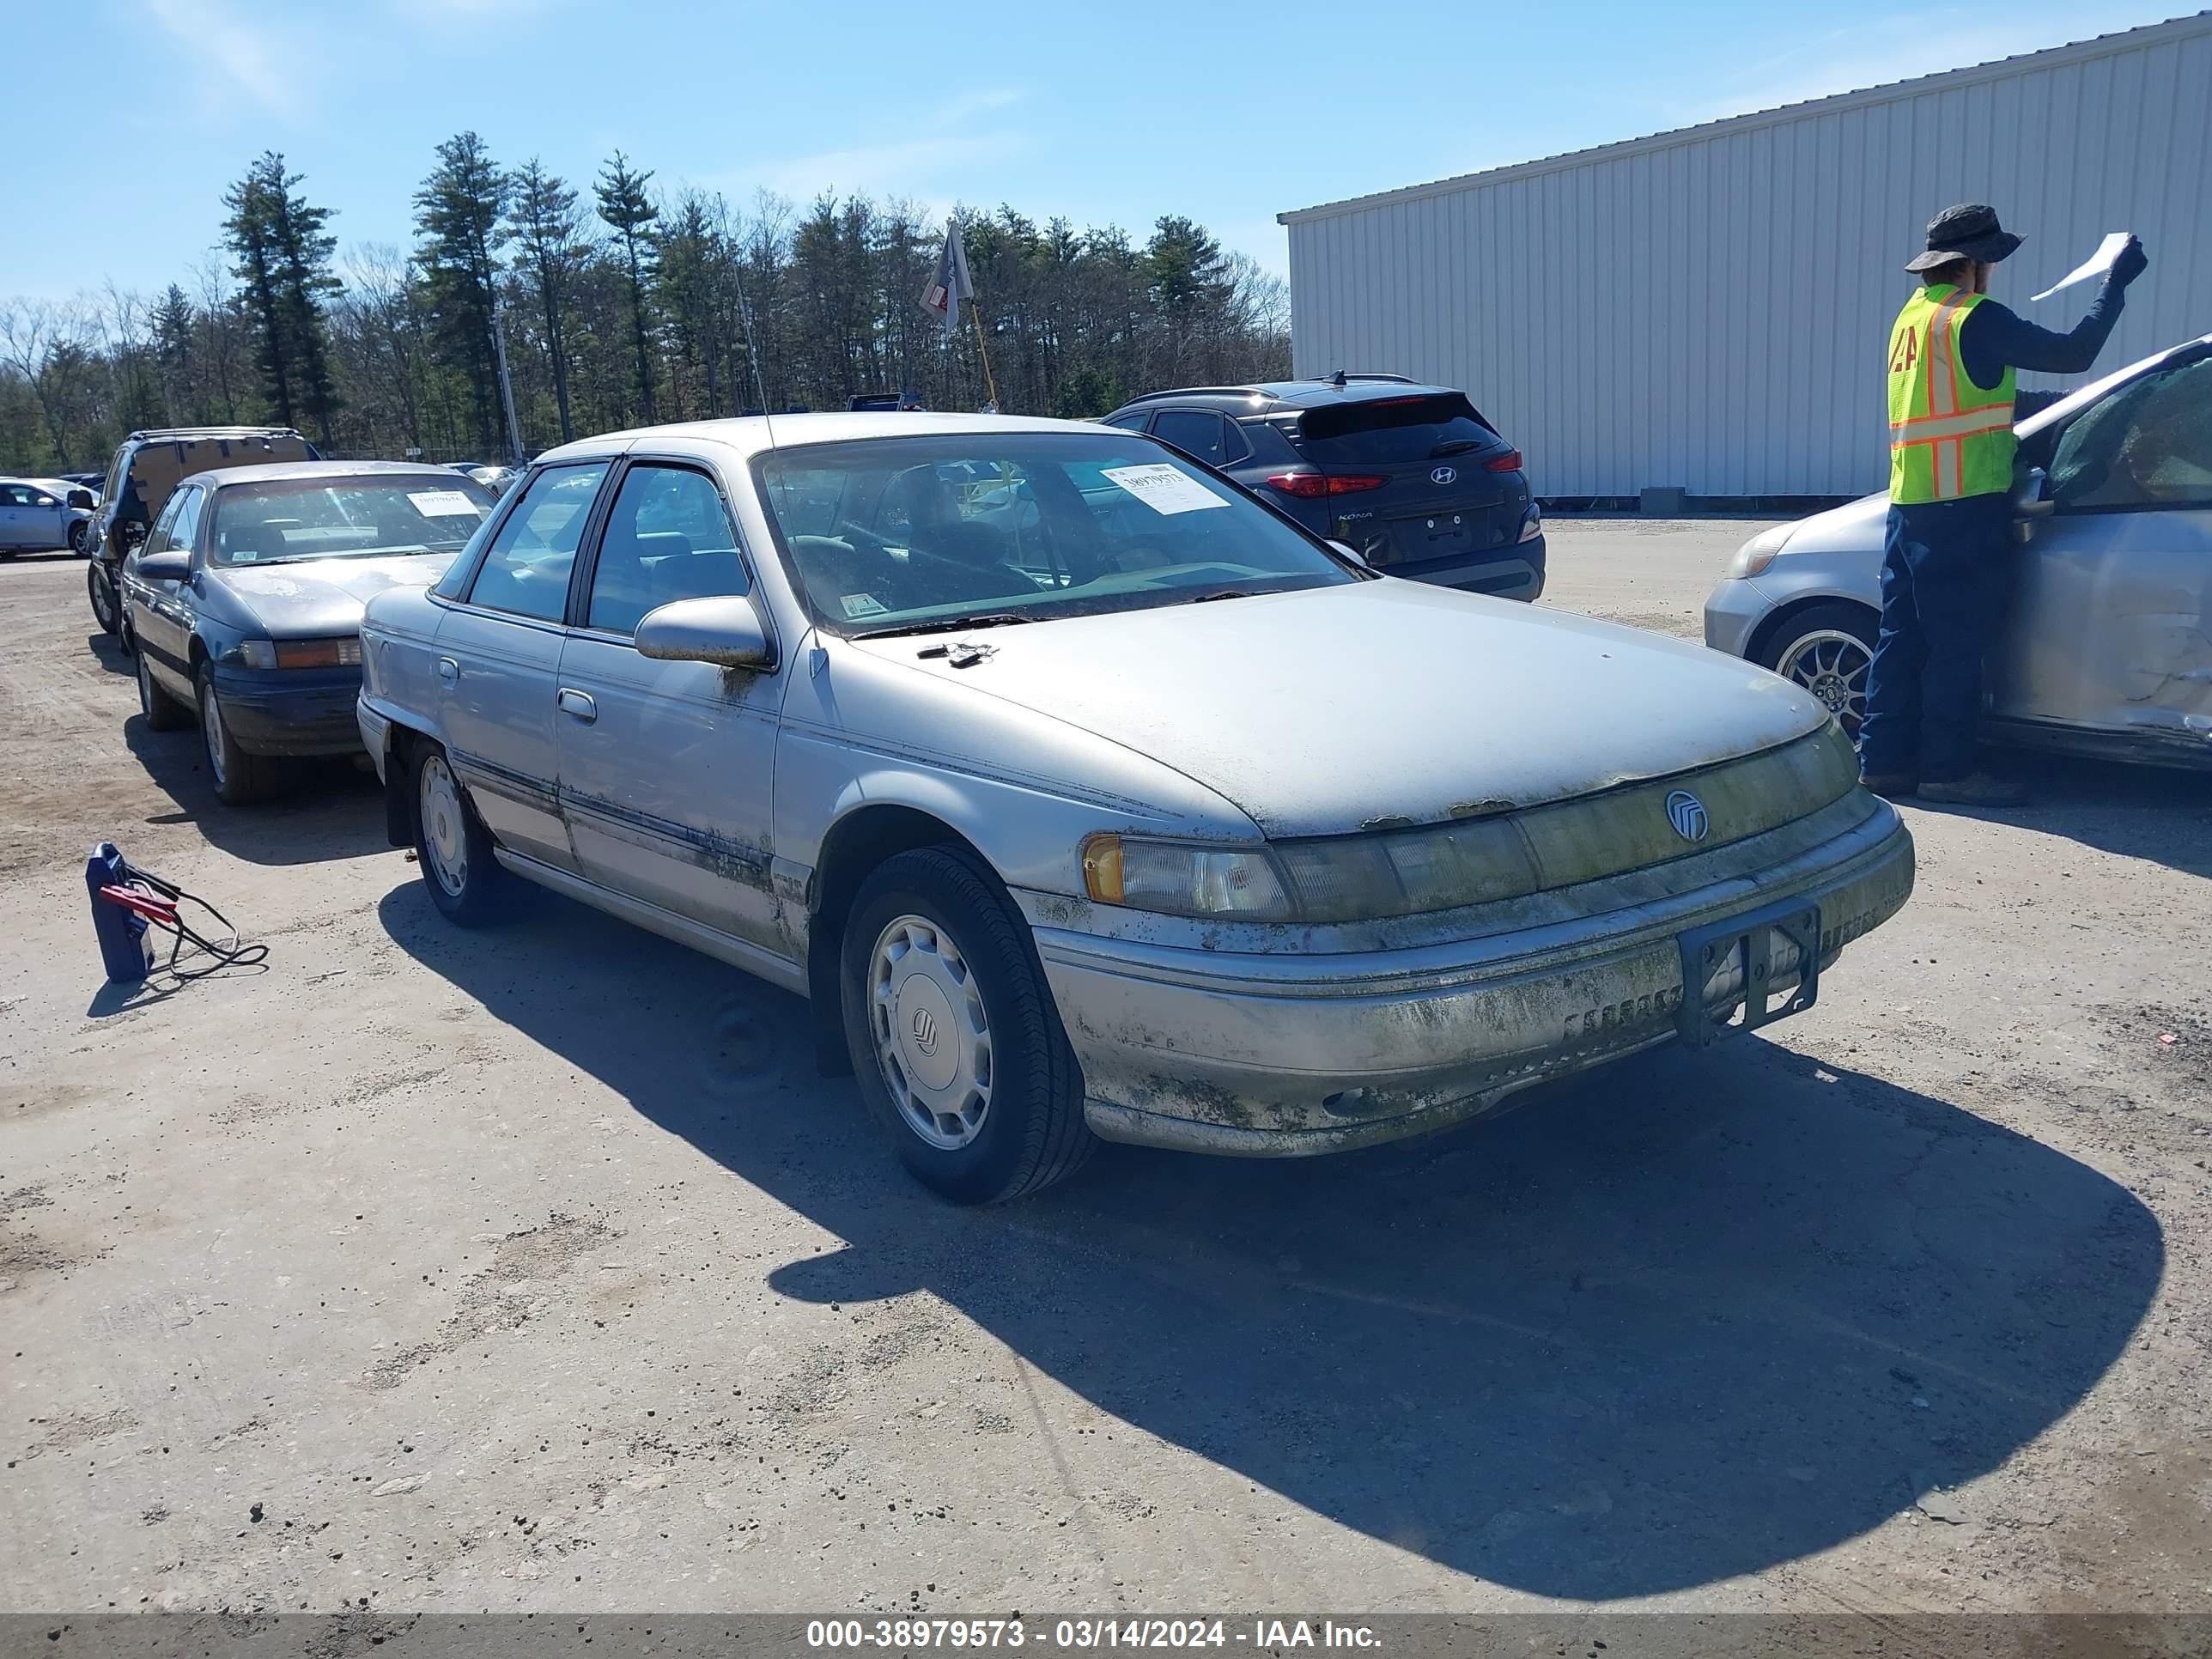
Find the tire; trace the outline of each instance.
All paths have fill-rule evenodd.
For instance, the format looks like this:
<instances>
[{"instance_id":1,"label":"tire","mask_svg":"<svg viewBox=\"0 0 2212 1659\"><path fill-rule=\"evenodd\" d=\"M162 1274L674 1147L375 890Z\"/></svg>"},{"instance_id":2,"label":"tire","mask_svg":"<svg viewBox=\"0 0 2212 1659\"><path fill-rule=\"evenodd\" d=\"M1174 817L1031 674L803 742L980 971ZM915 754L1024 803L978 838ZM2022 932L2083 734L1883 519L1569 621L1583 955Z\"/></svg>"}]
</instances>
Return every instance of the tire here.
<instances>
[{"instance_id":1,"label":"tire","mask_svg":"<svg viewBox=\"0 0 2212 1659\"><path fill-rule=\"evenodd\" d=\"M94 619L104 633L112 635L118 631L119 618L118 595L112 574L102 562L94 559L88 566L88 593Z\"/></svg>"},{"instance_id":2,"label":"tire","mask_svg":"<svg viewBox=\"0 0 2212 1659\"><path fill-rule=\"evenodd\" d=\"M148 658L143 652L136 653L137 675L141 711L149 731L167 732L182 729L191 724L193 712L153 680Z\"/></svg>"},{"instance_id":3,"label":"tire","mask_svg":"<svg viewBox=\"0 0 2212 1659\"><path fill-rule=\"evenodd\" d=\"M432 902L449 921L465 927L482 927L500 918L511 878L497 862L491 838L453 773L445 750L434 742L417 743L410 763L415 814L416 856Z\"/></svg>"},{"instance_id":4,"label":"tire","mask_svg":"<svg viewBox=\"0 0 2212 1659\"><path fill-rule=\"evenodd\" d=\"M939 1195L961 1205L1000 1202L1037 1192L1074 1172L1097 1145L1084 1120L1082 1077L1043 976L1027 926L988 867L966 851L939 846L896 854L862 883L846 922L840 972L841 1009L855 1076L871 1113L890 1134L908 1171Z\"/></svg>"},{"instance_id":5,"label":"tire","mask_svg":"<svg viewBox=\"0 0 2212 1659\"><path fill-rule=\"evenodd\" d=\"M1863 714L1866 688L1880 617L1864 606L1844 601L1825 601L1790 617L1765 640L1757 658L1760 664L1811 692L1828 706L1850 737L1856 739Z\"/></svg>"},{"instance_id":6,"label":"tire","mask_svg":"<svg viewBox=\"0 0 2212 1659\"><path fill-rule=\"evenodd\" d=\"M250 753L238 744L222 714L210 664L201 662L195 675L198 719L204 749L218 798L228 805L247 805L267 799L276 790L277 763L274 757Z\"/></svg>"},{"instance_id":7,"label":"tire","mask_svg":"<svg viewBox=\"0 0 2212 1659\"><path fill-rule=\"evenodd\" d=\"M90 554L88 521L80 520L71 525L68 535L68 544L70 552L80 557L89 557Z\"/></svg>"}]
</instances>

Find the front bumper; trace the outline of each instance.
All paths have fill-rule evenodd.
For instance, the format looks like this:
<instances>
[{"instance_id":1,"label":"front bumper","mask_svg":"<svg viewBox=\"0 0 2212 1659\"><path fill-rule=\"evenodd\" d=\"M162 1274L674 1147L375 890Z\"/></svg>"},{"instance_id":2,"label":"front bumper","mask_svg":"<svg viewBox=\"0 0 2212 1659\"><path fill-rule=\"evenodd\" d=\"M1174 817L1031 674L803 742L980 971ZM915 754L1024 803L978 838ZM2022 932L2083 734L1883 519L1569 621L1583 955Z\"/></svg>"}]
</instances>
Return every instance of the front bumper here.
<instances>
[{"instance_id":1,"label":"front bumper","mask_svg":"<svg viewBox=\"0 0 2212 1659\"><path fill-rule=\"evenodd\" d=\"M1800 897L1821 907L1821 966L1903 906L1913 886L1913 848L1894 809L1881 802L1852 828L1777 864L1665 899L1570 921L1416 949L1324 955L1227 953L1166 946L1037 925L1039 954L1085 1079L1087 1121L1103 1139L1244 1156L1290 1156L1343 1150L1423 1133L1486 1111L1518 1090L1663 1042L1675 1034L1684 990L1680 936L1700 927ZM1717 1013L1741 994L1727 985L1707 1001Z\"/></svg>"},{"instance_id":2,"label":"front bumper","mask_svg":"<svg viewBox=\"0 0 2212 1659\"><path fill-rule=\"evenodd\" d=\"M362 682L359 668L261 671L220 665L215 671L215 683L226 721L235 741L248 752L270 756L301 757L354 753L362 746L356 710Z\"/></svg>"},{"instance_id":3,"label":"front bumper","mask_svg":"<svg viewBox=\"0 0 2212 1659\"><path fill-rule=\"evenodd\" d=\"M1775 602L1751 579L1729 576L1721 580L1708 597L1704 612L1705 641L1709 647L1739 658L1747 658L1758 628L1775 611Z\"/></svg>"}]
</instances>

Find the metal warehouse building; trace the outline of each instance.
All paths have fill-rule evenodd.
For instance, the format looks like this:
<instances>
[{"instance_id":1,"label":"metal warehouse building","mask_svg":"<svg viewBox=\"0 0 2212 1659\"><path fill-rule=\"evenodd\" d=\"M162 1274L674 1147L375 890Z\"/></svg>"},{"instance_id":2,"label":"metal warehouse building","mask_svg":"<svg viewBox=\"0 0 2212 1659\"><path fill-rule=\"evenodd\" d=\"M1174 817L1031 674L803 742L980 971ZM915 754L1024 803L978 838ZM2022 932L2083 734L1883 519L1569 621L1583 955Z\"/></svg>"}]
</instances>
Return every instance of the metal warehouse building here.
<instances>
[{"instance_id":1,"label":"metal warehouse building","mask_svg":"<svg viewBox=\"0 0 2212 1659\"><path fill-rule=\"evenodd\" d=\"M2117 228L2137 232L2153 258L2099 365L2113 368L2212 328L2212 11L2047 51L1555 157L1287 213L1296 373L1382 369L1468 389L1477 405L1524 452L1545 498L1636 497L1648 489L1680 489L1694 497L1851 496L1881 486L1887 472L1881 343L1911 280L1902 271L1934 213L1957 201L1986 201L2028 240L1993 282L1993 295L2045 326L2070 327L2095 292L2088 284L2029 303Z\"/></svg>"}]
</instances>

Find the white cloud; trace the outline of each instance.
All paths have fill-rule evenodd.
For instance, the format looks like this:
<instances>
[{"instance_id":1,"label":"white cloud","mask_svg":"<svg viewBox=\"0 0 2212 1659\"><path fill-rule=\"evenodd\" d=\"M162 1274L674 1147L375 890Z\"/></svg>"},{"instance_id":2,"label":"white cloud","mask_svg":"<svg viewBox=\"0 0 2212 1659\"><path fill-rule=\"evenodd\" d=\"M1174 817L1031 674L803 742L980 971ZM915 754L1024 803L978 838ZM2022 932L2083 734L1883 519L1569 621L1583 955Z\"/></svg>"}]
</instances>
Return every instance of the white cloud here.
<instances>
[{"instance_id":1,"label":"white cloud","mask_svg":"<svg viewBox=\"0 0 2212 1659\"><path fill-rule=\"evenodd\" d=\"M2051 47L2098 32L2090 27L2056 30L2051 21L1956 9L1872 19L1812 35L1800 46L1742 66L1698 100L1671 102L1661 118L1674 125L1697 124L1954 70Z\"/></svg>"},{"instance_id":2,"label":"white cloud","mask_svg":"<svg viewBox=\"0 0 2212 1659\"><path fill-rule=\"evenodd\" d=\"M991 173L1025 149L1029 136L1021 129L1001 125L981 131L964 131L977 118L1018 103L1025 94L1018 88L982 89L954 97L904 128L915 136L775 160L734 170L711 182L721 188L762 186L801 200L827 190L920 198L932 203L942 198L993 199Z\"/></svg>"},{"instance_id":3,"label":"white cloud","mask_svg":"<svg viewBox=\"0 0 2212 1659\"><path fill-rule=\"evenodd\" d=\"M303 55L295 52L264 15L250 8L215 3L213 0L146 0L148 13L209 76L200 95L210 109L227 109L240 98L266 112L290 117L299 113L307 68Z\"/></svg>"}]
</instances>

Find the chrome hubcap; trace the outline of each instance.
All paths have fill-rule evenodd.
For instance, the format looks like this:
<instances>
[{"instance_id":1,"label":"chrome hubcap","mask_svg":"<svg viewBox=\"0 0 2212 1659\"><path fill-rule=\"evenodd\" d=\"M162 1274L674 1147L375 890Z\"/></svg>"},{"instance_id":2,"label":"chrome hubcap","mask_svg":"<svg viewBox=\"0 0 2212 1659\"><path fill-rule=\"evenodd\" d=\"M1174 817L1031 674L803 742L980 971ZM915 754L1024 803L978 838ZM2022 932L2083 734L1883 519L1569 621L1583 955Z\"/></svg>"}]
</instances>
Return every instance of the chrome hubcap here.
<instances>
[{"instance_id":1,"label":"chrome hubcap","mask_svg":"<svg viewBox=\"0 0 2212 1659\"><path fill-rule=\"evenodd\" d=\"M903 1120L927 1144L946 1152L966 1146L981 1133L988 1114L994 1079L991 1035L979 984L953 941L934 921L908 915L893 921L880 934L870 957L869 1013L880 1071Z\"/></svg>"},{"instance_id":2,"label":"chrome hubcap","mask_svg":"<svg viewBox=\"0 0 2212 1659\"><path fill-rule=\"evenodd\" d=\"M225 749L219 703L216 691L211 683L206 686L202 697L202 725L205 747L212 775L218 787L228 781L224 757Z\"/></svg>"},{"instance_id":3,"label":"chrome hubcap","mask_svg":"<svg viewBox=\"0 0 2212 1659\"><path fill-rule=\"evenodd\" d=\"M455 781L442 757L432 757L423 766L420 791L420 807L425 855L434 878L450 896L459 897L468 878L468 854L462 804Z\"/></svg>"},{"instance_id":4,"label":"chrome hubcap","mask_svg":"<svg viewBox=\"0 0 2212 1659\"><path fill-rule=\"evenodd\" d=\"M1813 693L1838 717L1846 732L1855 736L1865 711L1866 686L1872 653L1856 636L1838 630L1821 629L1796 640L1778 666L1778 672Z\"/></svg>"}]
</instances>

